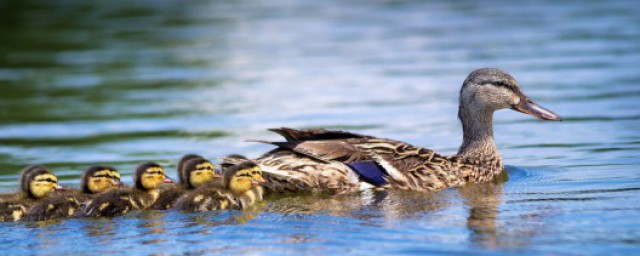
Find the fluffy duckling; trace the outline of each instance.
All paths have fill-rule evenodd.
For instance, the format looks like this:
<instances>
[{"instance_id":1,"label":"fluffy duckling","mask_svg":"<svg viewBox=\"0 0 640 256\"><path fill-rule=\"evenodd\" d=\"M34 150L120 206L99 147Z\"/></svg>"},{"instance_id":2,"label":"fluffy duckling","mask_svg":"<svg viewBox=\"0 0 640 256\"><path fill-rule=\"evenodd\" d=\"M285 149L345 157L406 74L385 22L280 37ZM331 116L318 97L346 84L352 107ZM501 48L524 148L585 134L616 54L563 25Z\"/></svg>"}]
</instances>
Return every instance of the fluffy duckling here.
<instances>
[{"instance_id":1,"label":"fluffy duckling","mask_svg":"<svg viewBox=\"0 0 640 256\"><path fill-rule=\"evenodd\" d=\"M84 203L89 201L96 195L114 188L122 186L119 173L114 167L108 166L92 166L85 171L82 178L81 190L75 189L66 189L55 193L41 200L29 208L24 219L28 221L44 221L48 220L74 216L74 214L80 211Z\"/></svg>"},{"instance_id":2,"label":"fluffy duckling","mask_svg":"<svg viewBox=\"0 0 640 256\"><path fill-rule=\"evenodd\" d=\"M187 178L183 177L183 173L184 167L188 161L195 159L206 159L200 155L196 154L186 154L180 159L178 164L176 172L177 170L178 177L180 181L187 180L185 179Z\"/></svg>"},{"instance_id":3,"label":"fluffy duckling","mask_svg":"<svg viewBox=\"0 0 640 256\"><path fill-rule=\"evenodd\" d=\"M217 178L221 178L214 173L214 165L208 160L201 158L193 158L182 165L179 169L180 182L178 186L168 188L162 191L156 201L150 208L154 210L163 210L170 209L179 197L203 184L210 182Z\"/></svg>"},{"instance_id":4,"label":"fluffy duckling","mask_svg":"<svg viewBox=\"0 0 640 256\"><path fill-rule=\"evenodd\" d=\"M157 199L159 195L159 187L164 183L174 183L171 179L166 178L163 167L153 162L149 162L138 165L134 177L135 187L128 189L113 189L95 196L83 211L82 215L89 217L97 217L123 215L132 210L143 210L149 208Z\"/></svg>"},{"instance_id":5,"label":"fluffy duckling","mask_svg":"<svg viewBox=\"0 0 640 256\"><path fill-rule=\"evenodd\" d=\"M28 210L30 206L42 199L55 190L61 188L58 185L58 179L47 167L40 165L34 165L26 168L22 171L21 178L21 186L22 192L6 197L7 201L0 202L0 221L17 221L21 219Z\"/></svg>"},{"instance_id":6,"label":"fluffy duckling","mask_svg":"<svg viewBox=\"0 0 640 256\"><path fill-rule=\"evenodd\" d=\"M261 176L262 172L255 163L249 161L237 165L231 166L225 170L222 182L216 181L206 184L179 198L174 207L176 209L187 211L202 212L217 210L232 209L246 209L258 200L262 200L262 189L257 189L258 185L264 181Z\"/></svg>"}]
</instances>

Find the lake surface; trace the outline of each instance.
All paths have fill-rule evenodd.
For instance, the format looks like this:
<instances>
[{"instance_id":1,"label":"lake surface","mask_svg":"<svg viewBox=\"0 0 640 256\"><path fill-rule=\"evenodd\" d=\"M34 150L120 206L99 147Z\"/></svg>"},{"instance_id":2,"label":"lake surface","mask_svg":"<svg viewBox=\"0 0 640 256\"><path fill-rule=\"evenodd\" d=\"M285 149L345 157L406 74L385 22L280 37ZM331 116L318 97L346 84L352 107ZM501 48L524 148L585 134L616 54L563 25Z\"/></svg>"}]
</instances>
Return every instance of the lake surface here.
<instances>
[{"instance_id":1,"label":"lake surface","mask_svg":"<svg viewBox=\"0 0 640 256\"><path fill-rule=\"evenodd\" d=\"M129 182L134 166L143 161L159 161L175 176L175 164L184 153L199 153L214 160L226 154L239 153L256 157L271 147L245 141L249 139L279 139L265 129L279 126L336 128L401 140L453 155L461 140L461 126L456 118L458 90L469 71L482 67L500 67L513 75L532 99L566 117L563 122L545 122L508 110L495 113L495 137L507 167L508 176L492 184L479 184L427 194L397 191L369 192L353 195L274 195L251 211L186 214L175 212L141 212L111 219L73 219L50 223L0 223L0 250L5 254L244 254L434 254L457 253L490 254L640 254L640 4L636 1L529 1L515 4L508 1L451 1L440 3L413 1L120 1L0 1L0 191L15 190L20 170L28 164L43 163L51 167L66 186L78 186L82 170L92 164L104 163L116 166Z\"/></svg>"}]
</instances>

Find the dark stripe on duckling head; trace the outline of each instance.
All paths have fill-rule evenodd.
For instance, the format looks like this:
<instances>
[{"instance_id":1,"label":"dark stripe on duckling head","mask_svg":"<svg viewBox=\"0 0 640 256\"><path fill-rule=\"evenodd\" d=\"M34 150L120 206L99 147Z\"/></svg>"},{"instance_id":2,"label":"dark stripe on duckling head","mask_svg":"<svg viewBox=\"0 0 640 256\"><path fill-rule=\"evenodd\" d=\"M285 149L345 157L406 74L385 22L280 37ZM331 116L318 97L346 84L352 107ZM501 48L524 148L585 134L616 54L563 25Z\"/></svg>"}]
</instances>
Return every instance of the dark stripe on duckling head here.
<instances>
[{"instance_id":1,"label":"dark stripe on duckling head","mask_svg":"<svg viewBox=\"0 0 640 256\"><path fill-rule=\"evenodd\" d=\"M180 184L184 185L190 188L194 187L191 180L191 173L195 171L202 170L210 170L213 174L214 172L214 167L212 163L208 160L206 159L200 158L198 159L192 159L188 161L184 164L183 172L180 176ZM206 165L209 167L203 168L197 168L201 165Z\"/></svg>"},{"instance_id":2,"label":"dark stripe on duckling head","mask_svg":"<svg viewBox=\"0 0 640 256\"><path fill-rule=\"evenodd\" d=\"M142 190L146 190L142 183L142 179L141 178L147 169L152 168L163 168L162 166L156 163L152 162L147 162L140 164L136 169L136 171L134 177L133 176L134 180L135 187Z\"/></svg>"},{"instance_id":3,"label":"dark stripe on duckling head","mask_svg":"<svg viewBox=\"0 0 640 256\"><path fill-rule=\"evenodd\" d=\"M177 168L176 170L179 177L180 183L184 183L182 182L187 180L186 179L183 175L184 171L184 167L187 162L194 159L203 159L205 158L197 154L185 154L180 160L177 166Z\"/></svg>"},{"instance_id":4,"label":"dark stripe on duckling head","mask_svg":"<svg viewBox=\"0 0 640 256\"><path fill-rule=\"evenodd\" d=\"M52 174L52 173L46 166L40 165L31 165L22 170L21 175L21 189L30 196L33 197L31 193L29 188L29 184L36 176L44 174Z\"/></svg>"},{"instance_id":5,"label":"dark stripe on duckling head","mask_svg":"<svg viewBox=\"0 0 640 256\"><path fill-rule=\"evenodd\" d=\"M117 170L114 167L105 165L99 165L95 166L92 166L86 169L83 175L81 183L81 187L83 192L88 194L95 193L89 189L89 179L92 177L98 177L94 175L97 174L95 173L102 171L107 170L111 172L111 174L107 174L106 176L100 175L98 176L102 176L105 178L113 179L119 181L120 177L119 176L115 176L115 174L119 174Z\"/></svg>"}]
</instances>

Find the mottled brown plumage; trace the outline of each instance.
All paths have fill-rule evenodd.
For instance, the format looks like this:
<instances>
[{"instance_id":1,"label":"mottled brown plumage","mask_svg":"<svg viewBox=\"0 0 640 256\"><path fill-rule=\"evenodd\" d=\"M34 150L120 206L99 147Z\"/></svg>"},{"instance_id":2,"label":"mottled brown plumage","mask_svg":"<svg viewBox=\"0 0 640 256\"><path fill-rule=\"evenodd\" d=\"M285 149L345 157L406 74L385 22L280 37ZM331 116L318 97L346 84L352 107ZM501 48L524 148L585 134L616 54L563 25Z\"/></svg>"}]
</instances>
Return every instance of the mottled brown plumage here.
<instances>
[{"instance_id":1,"label":"mottled brown plumage","mask_svg":"<svg viewBox=\"0 0 640 256\"><path fill-rule=\"evenodd\" d=\"M509 108L547 120L561 120L560 116L537 105L522 93L516 81L508 74L498 69L486 68L473 71L464 82L460 94L459 116L463 127L463 142L457 154L453 156L442 156L429 149L414 146L403 142L346 132L320 129L297 130L288 128L270 129L286 138L286 142L266 142L278 147L255 160L263 170L267 182L265 188L271 191L312 192L322 192L335 194L352 192L374 186L362 180L358 174L346 164L357 163L373 163L385 171L384 180L387 184L375 186L386 188L395 188L422 191L432 191L462 185L468 182L488 182L501 173L503 168L502 159L497 149L493 138L492 117L496 110ZM231 164L236 160L227 157L226 164Z\"/></svg>"}]
</instances>

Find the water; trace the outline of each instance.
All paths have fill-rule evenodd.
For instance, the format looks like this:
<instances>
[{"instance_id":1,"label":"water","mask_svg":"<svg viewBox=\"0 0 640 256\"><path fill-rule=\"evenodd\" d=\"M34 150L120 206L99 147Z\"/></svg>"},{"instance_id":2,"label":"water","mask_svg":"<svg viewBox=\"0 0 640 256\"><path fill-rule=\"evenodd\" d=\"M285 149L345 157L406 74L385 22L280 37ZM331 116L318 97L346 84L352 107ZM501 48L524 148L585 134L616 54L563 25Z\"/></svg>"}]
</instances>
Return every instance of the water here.
<instances>
[{"instance_id":1,"label":"water","mask_svg":"<svg viewBox=\"0 0 640 256\"><path fill-rule=\"evenodd\" d=\"M155 160L173 170L180 155L195 152L214 159L231 152L257 156L271 147L244 141L248 139L278 139L265 129L280 126L337 128L406 141L453 155L461 140L461 128L456 118L458 90L467 73L478 67L500 67L514 75L530 98L566 117L564 122L545 122L507 110L495 114L495 137L507 165L508 177L497 183L476 185L429 194L393 191L336 196L314 195L272 197L251 211L196 214L169 212L144 212L111 219L74 219L51 223L0 223L0 250L12 254L83 254L87 253L176 254L216 253L221 254L369 254L510 253L541 254L628 254L640 252L640 158L640 72L640 5L635 1L584 2L530 1L525 3L460 1L425 3L416 1L249 1L208 1L0 1L0 191L15 190L20 169L29 164L44 163L52 167L66 185L77 186L82 169L97 163L112 164L122 171L127 182L137 162Z\"/></svg>"}]
</instances>

